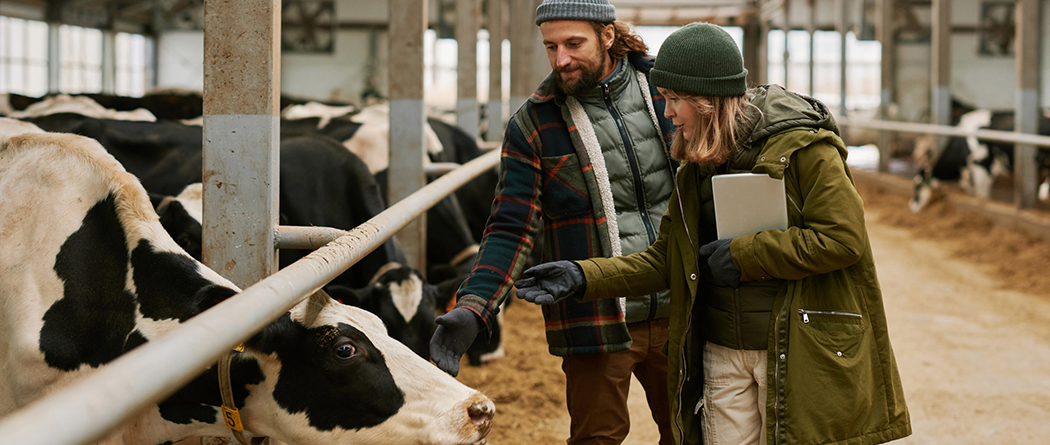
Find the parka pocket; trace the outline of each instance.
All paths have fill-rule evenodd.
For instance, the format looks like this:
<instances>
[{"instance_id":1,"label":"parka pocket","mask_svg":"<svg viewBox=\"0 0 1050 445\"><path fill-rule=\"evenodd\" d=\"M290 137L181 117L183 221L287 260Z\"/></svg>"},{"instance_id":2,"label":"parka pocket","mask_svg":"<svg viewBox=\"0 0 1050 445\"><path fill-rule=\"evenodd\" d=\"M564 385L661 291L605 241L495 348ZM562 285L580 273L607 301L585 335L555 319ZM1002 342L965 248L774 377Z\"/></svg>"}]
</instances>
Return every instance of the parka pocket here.
<instances>
[{"instance_id":1,"label":"parka pocket","mask_svg":"<svg viewBox=\"0 0 1050 445\"><path fill-rule=\"evenodd\" d=\"M542 176L541 180L543 193L541 199L544 215L550 220L559 220L589 214L592 209L590 199L578 155L574 154L560 156L541 157Z\"/></svg>"},{"instance_id":2,"label":"parka pocket","mask_svg":"<svg viewBox=\"0 0 1050 445\"><path fill-rule=\"evenodd\" d=\"M873 332L860 314L848 312L800 309L791 324L788 352L788 373L785 385L791 429L808 437L812 435L812 443L830 442L866 433L865 422L844 422L838 417L847 413L853 419L869 419L880 416L879 407L884 410L885 402L882 392L878 391L875 379L879 372Z\"/></svg>"}]
</instances>

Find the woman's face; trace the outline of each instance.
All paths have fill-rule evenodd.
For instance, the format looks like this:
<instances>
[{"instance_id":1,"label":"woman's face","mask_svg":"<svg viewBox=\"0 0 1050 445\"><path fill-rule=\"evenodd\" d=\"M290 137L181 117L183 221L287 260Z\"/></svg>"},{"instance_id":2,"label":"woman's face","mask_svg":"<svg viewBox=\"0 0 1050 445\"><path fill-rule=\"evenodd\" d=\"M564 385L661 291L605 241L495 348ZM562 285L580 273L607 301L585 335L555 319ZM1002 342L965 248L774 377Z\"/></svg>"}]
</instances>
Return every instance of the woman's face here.
<instances>
[{"instance_id":1,"label":"woman's face","mask_svg":"<svg viewBox=\"0 0 1050 445\"><path fill-rule=\"evenodd\" d=\"M658 88L659 92L665 96L666 100L666 106L664 112L665 117L672 120L673 125L677 128L684 139L688 141L693 141L693 131L696 127L699 116L699 112L693 104L669 90Z\"/></svg>"}]
</instances>

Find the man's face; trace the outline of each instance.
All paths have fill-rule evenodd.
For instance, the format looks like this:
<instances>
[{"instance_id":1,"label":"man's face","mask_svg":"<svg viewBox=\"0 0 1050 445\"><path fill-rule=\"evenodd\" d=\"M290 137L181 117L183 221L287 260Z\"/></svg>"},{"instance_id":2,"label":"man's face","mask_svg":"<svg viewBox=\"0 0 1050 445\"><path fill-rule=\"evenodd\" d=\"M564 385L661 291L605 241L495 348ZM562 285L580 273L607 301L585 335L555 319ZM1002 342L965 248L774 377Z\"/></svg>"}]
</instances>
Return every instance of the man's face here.
<instances>
[{"instance_id":1,"label":"man's face","mask_svg":"<svg viewBox=\"0 0 1050 445\"><path fill-rule=\"evenodd\" d=\"M608 64L607 51L612 44L613 28L610 24L602 34L609 34L601 39L589 22L573 20L556 20L541 23L540 28L548 58L559 85L566 94L573 95L595 86L605 73Z\"/></svg>"}]
</instances>

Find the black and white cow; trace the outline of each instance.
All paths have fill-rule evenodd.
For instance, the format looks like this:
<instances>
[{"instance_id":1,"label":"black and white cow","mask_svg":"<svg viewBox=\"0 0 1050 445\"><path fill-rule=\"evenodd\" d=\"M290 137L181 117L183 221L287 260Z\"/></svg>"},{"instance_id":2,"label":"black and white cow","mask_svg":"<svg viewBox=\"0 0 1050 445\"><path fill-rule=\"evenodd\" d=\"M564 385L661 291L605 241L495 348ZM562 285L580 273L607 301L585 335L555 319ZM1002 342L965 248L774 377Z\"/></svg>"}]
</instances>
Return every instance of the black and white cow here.
<instances>
[{"instance_id":1,"label":"black and white cow","mask_svg":"<svg viewBox=\"0 0 1050 445\"><path fill-rule=\"evenodd\" d=\"M955 137L949 138L942 150L937 147L935 135L926 135L916 140L913 156L919 170L915 177L915 191L909 205L913 212L921 211L931 201L937 186L943 181L956 181L965 192L984 198L989 198L996 179L1011 174L1014 162L1014 145L1010 143L983 140L973 136L963 138ZM960 115L956 127L968 130L986 129L1004 131L1012 131L1014 127L1014 111L991 111L987 109L976 109ZM1036 152L1036 161L1040 183L1040 200L1050 200L1050 149L1038 148ZM1040 115L1038 134L1050 136L1050 118Z\"/></svg>"},{"instance_id":2,"label":"black and white cow","mask_svg":"<svg viewBox=\"0 0 1050 445\"><path fill-rule=\"evenodd\" d=\"M80 379L133 348L165 334L180 323L238 292L235 286L189 256L164 232L142 185L94 140L70 134L28 133L13 136L0 134L0 239L0 348L6 354L0 365L0 417ZM231 363L233 394L248 436L267 436L288 444L352 443L359 444L483 444L495 409L490 399L454 380L389 337L377 317L361 309L343 305L320 292L309 297L253 337ZM229 436L220 414L216 367L212 367L165 400L147 408L111 433L103 443L151 445L178 441L191 436Z\"/></svg>"}]
</instances>

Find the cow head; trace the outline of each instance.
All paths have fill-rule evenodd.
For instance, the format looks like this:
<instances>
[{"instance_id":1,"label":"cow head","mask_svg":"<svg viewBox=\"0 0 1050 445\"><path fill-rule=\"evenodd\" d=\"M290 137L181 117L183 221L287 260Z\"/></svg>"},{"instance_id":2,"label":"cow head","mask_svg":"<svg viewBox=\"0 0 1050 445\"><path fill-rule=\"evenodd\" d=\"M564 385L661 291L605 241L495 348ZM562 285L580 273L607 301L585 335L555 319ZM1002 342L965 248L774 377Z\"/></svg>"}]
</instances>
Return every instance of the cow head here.
<instances>
[{"instance_id":1,"label":"cow head","mask_svg":"<svg viewBox=\"0 0 1050 445\"><path fill-rule=\"evenodd\" d=\"M369 286L359 289L352 289L344 286L332 285L326 287L327 291L335 298L347 304L364 309L378 316L386 327L386 332L425 359L429 359L429 341L436 327L435 319L440 288L425 281L420 273L412 268L398 265L380 273Z\"/></svg>"}]
</instances>

